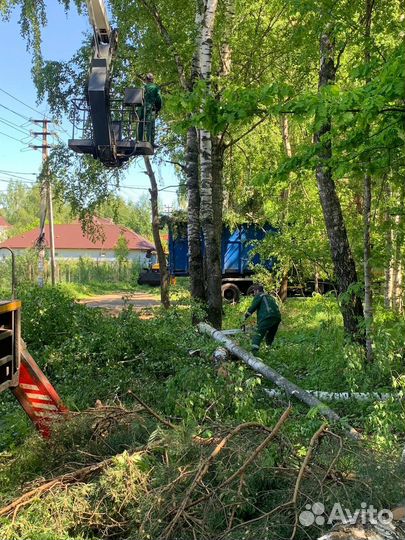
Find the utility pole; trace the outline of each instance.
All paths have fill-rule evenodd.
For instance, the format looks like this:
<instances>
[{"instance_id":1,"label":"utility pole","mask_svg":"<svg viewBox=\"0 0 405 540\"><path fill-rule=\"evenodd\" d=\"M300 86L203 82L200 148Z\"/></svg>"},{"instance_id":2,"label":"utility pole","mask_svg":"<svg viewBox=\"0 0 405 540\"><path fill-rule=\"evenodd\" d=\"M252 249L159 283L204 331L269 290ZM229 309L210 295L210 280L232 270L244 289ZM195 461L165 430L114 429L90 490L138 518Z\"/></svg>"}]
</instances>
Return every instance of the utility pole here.
<instances>
[{"instance_id":1,"label":"utility pole","mask_svg":"<svg viewBox=\"0 0 405 540\"><path fill-rule=\"evenodd\" d=\"M54 232L53 209L52 191L49 177L46 172L46 176L43 180L41 186L41 199L40 222L40 231L37 243L39 250L38 277L38 285L43 288L44 282L44 276L45 240L45 225L46 215L48 211L49 225L50 253L51 265L51 282L53 286L55 285L56 271L55 255ZM42 149L43 172L45 168L48 157L48 151L50 147L48 143L48 135L52 135L48 130L49 120L44 119L42 120L33 120L33 122L42 126L42 131L38 132L33 132L33 136L42 136L42 145L30 145L35 149Z\"/></svg>"}]
</instances>

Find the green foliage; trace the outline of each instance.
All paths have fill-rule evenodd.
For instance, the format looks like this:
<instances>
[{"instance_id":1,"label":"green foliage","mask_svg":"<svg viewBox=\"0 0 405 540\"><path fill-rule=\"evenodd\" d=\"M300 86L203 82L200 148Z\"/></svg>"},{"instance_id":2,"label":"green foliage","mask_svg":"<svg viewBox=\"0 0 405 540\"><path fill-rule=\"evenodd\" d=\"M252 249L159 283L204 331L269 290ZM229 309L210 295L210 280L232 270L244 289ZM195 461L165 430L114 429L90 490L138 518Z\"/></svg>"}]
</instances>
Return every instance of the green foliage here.
<instances>
[{"instance_id":1,"label":"green foliage","mask_svg":"<svg viewBox=\"0 0 405 540\"><path fill-rule=\"evenodd\" d=\"M229 223L270 222L281 231L257 248L264 257L276 256L279 271L269 284L273 286L292 267L305 276L331 277L331 260L315 180L319 151L326 142L332 142L331 167L361 282L363 254L363 175L371 175L373 194L372 238L375 281L374 364L366 365L359 347L345 343L338 306L333 296L289 301L283 309L283 322L273 347L260 350L264 360L290 379L306 389L404 392L404 320L380 306L378 281L393 262L403 261L403 124L404 46L397 38L402 34L399 0L375 4L370 36L365 35L363 2L320 0L263 2L238 0L233 17L226 13L226 3L221 3L214 38L213 77L210 94L202 82L191 93L190 76L196 33L194 3L156 0L151 13L146 2L125 3L112 0L111 7L122 37L112 85L117 92L151 70L164 88L163 128L170 124L172 134L163 138L173 161L183 161L184 130L191 125L206 127L224 143L225 206ZM72 408L86 408L98 399L131 403L130 389L185 428L170 435L157 428L149 436L160 444L145 458L124 453L99 480L45 498L23 511L15 523L5 522L2 535L44 538L52 532L62 538L159 537L173 508L177 508L194 474L174 483L179 473L197 470L199 456L208 454L190 443L190 434L212 435L225 425L246 420L258 420L272 425L279 412L278 403L270 403L261 390L267 383L236 363L224 366L224 377L217 376L209 358L216 345L195 333L184 305L184 290L177 290L183 307L157 313L147 321L128 307L115 319L74 304L68 295L60 291L25 290L24 334L35 356ZM396 503L400 489L388 470L403 446L404 402L393 399L383 403L334 403L333 408L352 424L363 429L373 457L351 450L335 463L341 479L358 476L360 488L340 482L338 491L325 496L354 503L364 499L364 487L373 485L384 504ZM237 498L236 488L222 496L226 508L238 500L235 520L255 519L257 508L266 512L289 481L271 476L277 463L296 471L309 439L320 422L319 413L297 405L287 431L289 443L280 440L279 450L270 448L247 477L243 502ZM26 480L66 464L64 456L79 463L77 446L94 453L91 428L74 426L70 440L58 446L59 437L42 447L32 438L19 456L27 457L29 477L13 478L12 463L29 428L8 398L2 396L1 409L9 413L1 428L0 447L10 449L10 464L0 471L5 500ZM48 164L59 193L88 226L91 213L113 200L119 177L112 177L92 159L75 160L63 147L54 150ZM52 111L65 110L67 94L85 66L83 48L68 68L51 62L42 66L39 60L40 28L44 21L44 4L24 1L0 3L3 14L16 5L22 7L22 32L33 39L39 95L49 92ZM318 91L319 37L326 27L333 38L339 63L335 84ZM229 446L204 486L214 487L241 462L236 450L252 452L252 440ZM203 507L198 523L208 524L211 539L225 527L222 503ZM238 307L226 306L226 325L238 328L248 299ZM230 538L277 537L270 531L253 527L233 533ZM331 116L333 129L318 145L313 144L313 133ZM233 50L229 75L221 76L223 44ZM125 449L133 450L145 438L124 431ZM319 497L319 483L301 491ZM180 531L183 539L193 538L187 526ZM49 470L42 468L43 457L51 455ZM172 41L170 47L161 31L162 23ZM188 349L200 349L200 357L189 357ZM241 346L249 346L249 337L240 336ZM104 447L121 448L108 438ZM115 523L123 518L124 535ZM186 86L178 79L183 67ZM99 515L107 515L113 519L106 524ZM281 536L288 538L291 532L281 528Z\"/></svg>"},{"instance_id":2,"label":"green foliage","mask_svg":"<svg viewBox=\"0 0 405 540\"><path fill-rule=\"evenodd\" d=\"M119 225L123 225L148 239L152 239L151 220L151 213L149 197L144 193L136 202L132 201L126 201L120 196L113 195L109 198L108 202L101 205L96 213L101 217L109 218Z\"/></svg>"},{"instance_id":3,"label":"green foliage","mask_svg":"<svg viewBox=\"0 0 405 540\"><path fill-rule=\"evenodd\" d=\"M125 262L128 261L129 250L128 246L128 242L124 235L122 234L121 234L117 241L117 242L114 248L114 253L120 265Z\"/></svg>"},{"instance_id":4,"label":"green foliage","mask_svg":"<svg viewBox=\"0 0 405 540\"><path fill-rule=\"evenodd\" d=\"M96 261L92 259L80 257L77 261L72 260L58 261L58 272L60 283L72 283L86 285L94 283L105 284L108 288L108 284L112 284L113 286L131 284L135 287L141 269L140 264L136 261L129 261L125 260L117 261Z\"/></svg>"},{"instance_id":5,"label":"green foliage","mask_svg":"<svg viewBox=\"0 0 405 540\"><path fill-rule=\"evenodd\" d=\"M125 530L126 537L142 538L157 537L166 525L172 506L177 507L192 479L201 459L206 459L213 448L192 443L193 434L205 438L221 436L237 423L256 421L272 426L282 411L282 404L270 401L262 391L268 382L237 362L225 363L217 374L210 357L217 345L191 328L187 309L155 310L152 318L142 318L129 306L115 318L77 304L67 293L58 289L23 289L23 334L30 350L72 411L94 406L96 400L134 408L133 392L180 427L174 431L159 425L153 417L135 415L122 422L109 415L102 421L98 410L74 417L69 423L56 424L53 438L45 441L34 435L22 412L6 393L1 396L0 406L1 430L0 500L4 503L18 494L25 482L71 470L72 463L79 467L117 455L101 475L66 489L56 489L19 512L15 520L3 519L0 523L1 537L46 538L52 529L54 539L99 538L101 528L106 539ZM376 341L377 364L366 367L352 345L348 347L344 342L339 311L334 298L315 296L309 299L289 300L283 308L283 323L271 349L263 345L260 356L273 367L304 388L328 390L403 391L404 383L400 357L403 353L403 321L380 309L378 315L380 333ZM365 430L366 441L372 450L348 448L333 466L342 476L355 474L362 481L349 485L329 484L327 501L347 501L347 507L354 507L365 498L383 506L396 504L400 479L387 464L397 461L404 417L403 403L393 400L382 403L334 403L333 407L351 423ZM279 465L296 472L311 437L320 424L319 411L311 411L296 402L291 418L283 430L283 436L258 457L250 467L245 479L244 501L235 514L236 522L256 517L256 508L266 511L279 504L292 492L294 476L273 476ZM250 432L235 439L220 453L205 479L204 485L214 488L240 467L261 440L260 432ZM316 466L327 468L338 450L338 441L323 442L316 454ZM226 305L226 327L238 327L250 299L245 299L239 306ZM211 505L200 510L210 516L206 523L212 537L225 526L218 508ZM237 479L222 495L224 504L236 502L238 483ZM319 497L319 482L306 478L303 493ZM186 308L184 289L180 283L176 294ZM246 538L256 538L263 530L252 528ZM189 349L200 349L200 356L188 356ZM136 450L146 444L150 445L147 454ZM240 336L241 346L248 346L248 337ZM182 538L193 538L185 526Z\"/></svg>"},{"instance_id":6,"label":"green foliage","mask_svg":"<svg viewBox=\"0 0 405 540\"><path fill-rule=\"evenodd\" d=\"M5 218L12 226L7 233L9 237L21 234L27 231L38 227L39 219L38 214L38 210L40 206L40 190L39 185L27 186L23 183L19 181L11 180L7 187L6 193L0 193L0 207ZM54 209L54 221L56 224L63 223L69 223L72 219L69 207L65 205L57 204Z\"/></svg>"}]
</instances>

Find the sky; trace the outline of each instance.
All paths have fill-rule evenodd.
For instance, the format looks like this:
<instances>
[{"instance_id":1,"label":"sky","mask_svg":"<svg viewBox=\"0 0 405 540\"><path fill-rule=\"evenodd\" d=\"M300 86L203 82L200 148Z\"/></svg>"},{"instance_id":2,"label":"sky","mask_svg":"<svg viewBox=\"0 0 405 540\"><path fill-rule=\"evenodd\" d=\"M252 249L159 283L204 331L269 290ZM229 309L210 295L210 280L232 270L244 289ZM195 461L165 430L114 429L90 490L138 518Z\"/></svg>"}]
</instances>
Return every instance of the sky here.
<instances>
[{"instance_id":1,"label":"sky","mask_svg":"<svg viewBox=\"0 0 405 540\"><path fill-rule=\"evenodd\" d=\"M0 60L0 192L5 191L10 180L23 180L29 185L34 182L41 165L41 151L30 148L28 144L40 144L29 133L38 129L30 120L40 119L47 115L47 103L36 104L36 90L31 78L31 55L27 48L25 40L21 37L19 23L20 8L16 8L9 21L0 21L0 32L4 46ZM90 29L87 14L79 15L74 7L66 16L62 6L55 0L47 0L47 15L48 23L42 33L42 48L44 58L48 60L69 60L80 46L84 35ZM143 194L148 194L149 180L145 173L142 158L132 161L122 185L120 193L125 199L136 201ZM159 165L155 160L154 164L160 187L174 186L178 183L172 166L168 164ZM177 196L173 187L160 191L160 200L164 208L176 206ZM65 119L59 129L51 124L51 130L57 129L60 138L66 142L71 135L71 125Z\"/></svg>"}]
</instances>

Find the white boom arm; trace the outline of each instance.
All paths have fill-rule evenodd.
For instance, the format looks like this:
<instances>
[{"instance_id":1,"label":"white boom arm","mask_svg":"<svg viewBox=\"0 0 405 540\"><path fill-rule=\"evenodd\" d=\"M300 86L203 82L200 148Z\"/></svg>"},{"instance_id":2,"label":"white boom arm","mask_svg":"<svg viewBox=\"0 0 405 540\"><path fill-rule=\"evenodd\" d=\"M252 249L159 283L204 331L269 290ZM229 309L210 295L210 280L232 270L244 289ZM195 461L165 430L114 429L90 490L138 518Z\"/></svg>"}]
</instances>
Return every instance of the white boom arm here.
<instances>
[{"instance_id":1,"label":"white boom arm","mask_svg":"<svg viewBox=\"0 0 405 540\"><path fill-rule=\"evenodd\" d=\"M104 0L87 0L87 4L90 23L91 24L98 39L103 43L110 43L111 34L112 30L108 20L108 17Z\"/></svg>"}]
</instances>

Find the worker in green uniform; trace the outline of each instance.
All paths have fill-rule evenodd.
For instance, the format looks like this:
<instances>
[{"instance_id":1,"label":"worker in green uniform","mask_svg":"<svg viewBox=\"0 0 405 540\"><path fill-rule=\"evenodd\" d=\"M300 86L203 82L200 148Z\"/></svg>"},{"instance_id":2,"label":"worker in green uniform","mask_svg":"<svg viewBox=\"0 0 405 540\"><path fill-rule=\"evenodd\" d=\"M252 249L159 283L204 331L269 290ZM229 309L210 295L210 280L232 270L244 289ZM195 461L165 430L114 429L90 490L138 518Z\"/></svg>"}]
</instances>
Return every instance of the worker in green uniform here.
<instances>
[{"instance_id":1,"label":"worker in green uniform","mask_svg":"<svg viewBox=\"0 0 405 540\"><path fill-rule=\"evenodd\" d=\"M248 319L257 310L257 327L252 339L252 351L257 352L263 339L266 338L266 343L270 346L273 342L281 320L281 315L277 304L274 298L264 292L264 288L260 285L253 286L255 296L250 307L245 314L244 320Z\"/></svg>"},{"instance_id":2,"label":"worker in green uniform","mask_svg":"<svg viewBox=\"0 0 405 540\"><path fill-rule=\"evenodd\" d=\"M139 110L138 114L140 122L139 125L138 137L139 141L145 140L150 143L155 147L154 139L155 137L155 119L162 106L162 100L159 86L154 81L154 77L152 73L148 73L145 78L144 91L144 106Z\"/></svg>"}]
</instances>

